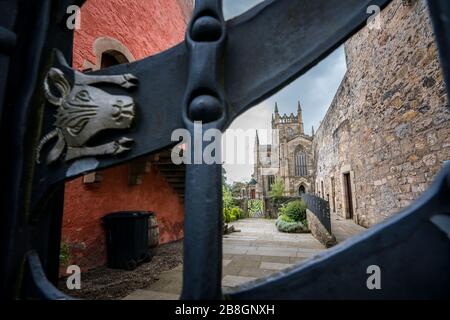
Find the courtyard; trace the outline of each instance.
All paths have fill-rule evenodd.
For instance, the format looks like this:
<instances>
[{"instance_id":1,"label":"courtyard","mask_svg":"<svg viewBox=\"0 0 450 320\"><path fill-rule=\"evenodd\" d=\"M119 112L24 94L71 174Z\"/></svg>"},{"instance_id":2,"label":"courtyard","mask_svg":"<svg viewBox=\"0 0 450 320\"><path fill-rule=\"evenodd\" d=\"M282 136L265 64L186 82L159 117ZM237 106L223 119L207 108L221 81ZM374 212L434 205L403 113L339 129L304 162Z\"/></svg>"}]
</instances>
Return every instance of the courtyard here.
<instances>
[{"instance_id":1,"label":"courtyard","mask_svg":"<svg viewBox=\"0 0 450 320\"><path fill-rule=\"evenodd\" d=\"M236 221L231 224L235 227L236 232L223 236L223 261L222 284L224 293L228 292L245 283L253 281L258 281L302 262L323 252L326 248L309 233L299 234L293 234L281 233L276 229L274 220L258 218L250 218ZM182 263L176 267L160 274L157 281L144 289L135 290L123 299L129 300L151 300L178 299L182 288ZM365 230L364 228L356 226L350 221L334 217L332 222L339 233L339 240L343 241L352 236Z\"/></svg>"}]
</instances>

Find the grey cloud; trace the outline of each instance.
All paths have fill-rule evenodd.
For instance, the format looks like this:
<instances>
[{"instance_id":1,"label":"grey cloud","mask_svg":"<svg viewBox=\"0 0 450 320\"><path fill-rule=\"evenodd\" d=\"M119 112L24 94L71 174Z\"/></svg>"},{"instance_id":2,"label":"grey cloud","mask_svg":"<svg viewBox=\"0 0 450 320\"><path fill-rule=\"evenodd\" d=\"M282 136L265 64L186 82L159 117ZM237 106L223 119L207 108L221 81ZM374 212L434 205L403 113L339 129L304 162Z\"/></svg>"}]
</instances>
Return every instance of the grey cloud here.
<instances>
[{"instance_id":1,"label":"grey cloud","mask_svg":"<svg viewBox=\"0 0 450 320\"><path fill-rule=\"evenodd\" d=\"M263 0L223 0L223 11L225 19L230 19L242 13L256 5L261 2L263 2Z\"/></svg>"}]
</instances>

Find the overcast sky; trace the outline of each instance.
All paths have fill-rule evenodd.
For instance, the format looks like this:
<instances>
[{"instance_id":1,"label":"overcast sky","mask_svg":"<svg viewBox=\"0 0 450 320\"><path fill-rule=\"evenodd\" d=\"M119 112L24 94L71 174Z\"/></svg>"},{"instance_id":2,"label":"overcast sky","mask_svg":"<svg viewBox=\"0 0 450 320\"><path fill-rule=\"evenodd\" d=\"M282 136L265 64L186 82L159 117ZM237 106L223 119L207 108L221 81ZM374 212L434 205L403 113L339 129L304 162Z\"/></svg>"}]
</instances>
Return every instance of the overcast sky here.
<instances>
[{"instance_id":1,"label":"overcast sky","mask_svg":"<svg viewBox=\"0 0 450 320\"><path fill-rule=\"evenodd\" d=\"M297 101L300 101L303 111L303 120L305 129L305 133L310 134L312 126L317 129L327 110L343 78L346 71L345 55L343 47L340 47L331 54L314 68L267 100L256 106L242 115L231 124L230 129L235 129L240 128L248 130L248 129L269 130L271 126L271 116L274 110L274 103L278 102L279 112L288 114L297 112ZM253 163L234 165L225 163L224 167L227 172L227 178L229 183L236 181L246 181L250 180L253 169ZM228 19L240 14L263 0L223 0L225 18ZM270 136L260 135L260 140L261 144L270 143ZM248 142L249 153L253 154L254 141L253 138ZM225 148L224 153L229 153L232 151Z\"/></svg>"}]
</instances>

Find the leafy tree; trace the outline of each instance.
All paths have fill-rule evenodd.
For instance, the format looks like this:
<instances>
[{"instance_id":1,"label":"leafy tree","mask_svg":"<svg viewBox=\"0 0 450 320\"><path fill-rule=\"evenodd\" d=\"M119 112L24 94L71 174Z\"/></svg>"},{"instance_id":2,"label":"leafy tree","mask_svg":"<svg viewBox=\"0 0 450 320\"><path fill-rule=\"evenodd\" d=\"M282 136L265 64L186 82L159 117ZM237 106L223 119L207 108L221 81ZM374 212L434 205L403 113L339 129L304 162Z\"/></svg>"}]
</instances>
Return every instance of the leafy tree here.
<instances>
[{"instance_id":1,"label":"leafy tree","mask_svg":"<svg viewBox=\"0 0 450 320\"><path fill-rule=\"evenodd\" d=\"M223 185L223 191L222 189L223 199L223 208L225 209L232 210L230 209L235 206L234 201L232 195L231 190L227 185Z\"/></svg>"},{"instance_id":2,"label":"leafy tree","mask_svg":"<svg viewBox=\"0 0 450 320\"><path fill-rule=\"evenodd\" d=\"M283 179L279 178L276 178L275 182L273 183L271 191L269 193L270 196L274 198L279 198L283 196L284 194L285 189L284 187L284 183Z\"/></svg>"},{"instance_id":3,"label":"leafy tree","mask_svg":"<svg viewBox=\"0 0 450 320\"><path fill-rule=\"evenodd\" d=\"M225 168L222 167L222 185L225 186L229 187L228 182L227 184L227 179L226 175L227 173L225 169Z\"/></svg>"},{"instance_id":4,"label":"leafy tree","mask_svg":"<svg viewBox=\"0 0 450 320\"><path fill-rule=\"evenodd\" d=\"M246 187L246 183L242 182L234 182L231 187L231 190L233 197L240 197L241 195L241 189Z\"/></svg>"}]
</instances>

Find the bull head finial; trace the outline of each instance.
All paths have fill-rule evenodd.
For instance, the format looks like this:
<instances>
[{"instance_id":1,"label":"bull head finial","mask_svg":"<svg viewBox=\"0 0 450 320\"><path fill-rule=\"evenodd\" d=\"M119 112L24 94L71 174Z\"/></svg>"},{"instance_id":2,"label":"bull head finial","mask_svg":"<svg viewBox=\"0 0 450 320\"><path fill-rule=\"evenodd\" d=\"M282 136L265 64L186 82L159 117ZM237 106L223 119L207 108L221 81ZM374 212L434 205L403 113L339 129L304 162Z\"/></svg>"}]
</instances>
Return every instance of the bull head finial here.
<instances>
[{"instance_id":1,"label":"bull head finial","mask_svg":"<svg viewBox=\"0 0 450 320\"><path fill-rule=\"evenodd\" d=\"M61 105L63 100L67 98L71 91L71 87L64 74L62 71L56 68L51 68L47 74L44 81L44 89L45 95L48 101L52 104L57 106ZM51 88L51 82L59 92L61 96L59 97L55 96L51 91L50 86Z\"/></svg>"},{"instance_id":2,"label":"bull head finial","mask_svg":"<svg viewBox=\"0 0 450 320\"><path fill-rule=\"evenodd\" d=\"M136 86L137 78L131 74L106 76L88 75L74 71L74 84L71 85L63 71L54 67L48 71L44 81L43 87L46 98L51 104L57 107L55 116L56 120L54 124L56 128L42 138L37 148L36 162L40 163L40 155L43 147L53 139L59 138L47 157L47 165L60 158L66 149L66 161L88 156L111 155L116 155L130 150L129 146L134 140L124 137L109 143L93 147L86 146L87 142L101 131L108 129L129 129L135 117L135 104L133 99L128 96L113 95L94 86L98 83L108 83L115 84L127 89ZM61 60L61 54L58 58Z\"/></svg>"}]
</instances>

